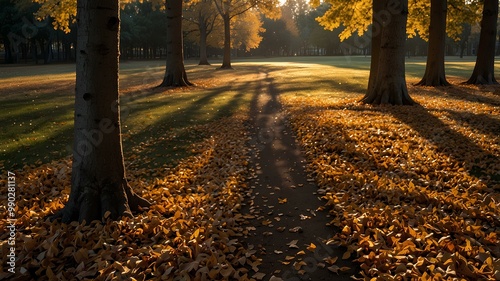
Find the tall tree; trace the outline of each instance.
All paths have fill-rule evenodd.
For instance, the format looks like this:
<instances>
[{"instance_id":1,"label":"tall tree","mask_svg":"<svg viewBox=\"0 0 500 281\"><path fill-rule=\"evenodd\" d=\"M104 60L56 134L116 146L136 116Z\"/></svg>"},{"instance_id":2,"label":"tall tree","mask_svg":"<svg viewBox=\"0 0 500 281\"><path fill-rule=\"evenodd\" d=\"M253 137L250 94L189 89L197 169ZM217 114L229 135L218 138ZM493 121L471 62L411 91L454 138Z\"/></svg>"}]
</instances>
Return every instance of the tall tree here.
<instances>
[{"instance_id":1,"label":"tall tree","mask_svg":"<svg viewBox=\"0 0 500 281\"><path fill-rule=\"evenodd\" d=\"M234 31L234 35L231 38L231 46L235 48L243 48L247 52L258 47L262 41L262 37L260 34L266 30L262 27L263 23L261 19L261 15L255 11L249 11L249 12L242 14L235 18L231 25L231 29Z\"/></svg>"},{"instance_id":2,"label":"tall tree","mask_svg":"<svg viewBox=\"0 0 500 281\"><path fill-rule=\"evenodd\" d=\"M223 62L221 68L224 69L231 69L231 20L235 17L244 13L254 8L258 8L263 14L270 18L279 18L280 12L278 0L264 0L260 1L250 0L214 0L217 10L223 19L224 29L224 47Z\"/></svg>"},{"instance_id":3,"label":"tall tree","mask_svg":"<svg viewBox=\"0 0 500 281\"><path fill-rule=\"evenodd\" d=\"M478 6L476 1L448 0L433 0L429 1L415 0L410 0L410 14L412 17L407 27L408 37L413 37L417 35L428 42L427 62L425 74L418 85L433 86L444 86L450 84L446 81L445 70L445 54L446 38L448 37L456 41L461 41L466 25L477 22L479 19L477 15Z\"/></svg>"},{"instance_id":4,"label":"tall tree","mask_svg":"<svg viewBox=\"0 0 500 281\"><path fill-rule=\"evenodd\" d=\"M375 73L371 75L372 81L365 96L363 97L362 102L370 104L379 104L410 105L415 103L408 94L405 76L405 51L406 29L408 10L408 0L402 0L397 1L391 0L381 0L382 4L373 7L382 10L374 11L374 18L381 18L382 13L387 13L381 25L380 49L378 51L378 65Z\"/></svg>"},{"instance_id":5,"label":"tall tree","mask_svg":"<svg viewBox=\"0 0 500 281\"><path fill-rule=\"evenodd\" d=\"M120 109L118 100L119 82L118 60L119 54L119 0L78 0L77 20L78 26L76 80L76 84L74 128L74 147L72 173L72 185L69 200L65 206L54 218L62 218L63 222L100 220L108 216L113 219L117 219L123 216L131 216L131 211L151 205L147 201L135 193L127 182L124 165L120 121Z\"/></svg>"},{"instance_id":6,"label":"tall tree","mask_svg":"<svg viewBox=\"0 0 500 281\"><path fill-rule=\"evenodd\" d=\"M429 35L429 39L426 68L424 75L420 82L416 85L429 86L446 86L450 84L446 81L445 70L446 23L447 9L447 0L431 0Z\"/></svg>"},{"instance_id":7,"label":"tall tree","mask_svg":"<svg viewBox=\"0 0 500 281\"><path fill-rule=\"evenodd\" d=\"M481 28L480 37L475 67L471 76L468 81L465 82L468 84L498 84L494 76L495 47L497 34L497 24L499 8L499 0L484 0L484 5L481 23Z\"/></svg>"},{"instance_id":8,"label":"tall tree","mask_svg":"<svg viewBox=\"0 0 500 281\"><path fill-rule=\"evenodd\" d=\"M197 32L196 34L197 36L200 53L200 58L199 65L211 65L208 61L207 49L208 45L208 37L218 26L219 28L220 20L219 13L215 9L212 0L203 0L199 1L194 1L190 2L187 11L185 12L184 19L188 22L188 26L195 25Z\"/></svg>"},{"instance_id":9,"label":"tall tree","mask_svg":"<svg viewBox=\"0 0 500 281\"><path fill-rule=\"evenodd\" d=\"M182 12L183 0L165 0L166 4L167 22L167 46L166 51L167 53L166 68L163 81L160 85L160 87L180 87L193 85L189 82L184 65L183 44L182 21Z\"/></svg>"}]
</instances>

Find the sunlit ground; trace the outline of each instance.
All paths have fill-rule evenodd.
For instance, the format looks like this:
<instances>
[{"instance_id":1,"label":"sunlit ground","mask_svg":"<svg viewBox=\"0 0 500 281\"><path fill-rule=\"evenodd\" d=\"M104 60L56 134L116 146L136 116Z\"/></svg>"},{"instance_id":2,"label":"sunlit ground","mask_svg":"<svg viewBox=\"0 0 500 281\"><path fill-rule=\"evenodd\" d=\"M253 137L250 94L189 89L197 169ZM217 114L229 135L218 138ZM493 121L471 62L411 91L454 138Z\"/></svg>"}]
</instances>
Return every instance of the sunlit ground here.
<instances>
[{"instance_id":1,"label":"sunlit ground","mask_svg":"<svg viewBox=\"0 0 500 281\"><path fill-rule=\"evenodd\" d=\"M292 127L308 161L308 171L315 179L325 200L325 209L330 210L333 224L342 230L329 242L346 246L346 256L359 259L360 273L370 277L395 276L418 279L435 278L496 279L500 271L500 199L498 191L500 186L500 88L496 86L473 86L459 85L471 74L474 64L473 58L448 58L447 71L452 87L431 88L413 86L424 72L425 59L411 57L407 62L407 78L410 95L420 104L412 107L369 106L356 103L364 94L368 76L369 57L298 57L287 58L235 60L232 71L215 70L218 65L200 67L193 62L187 62L188 75L196 87L178 90L154 89L160 83L164 70L163 61L127 62L121 63L121 84L124 149L129 181L140 194L156 203L151 209L130 221L111 222L90 227L76 224L64 225L47 221L43 217L60 209L67 199L70 183L69 159L72 136L74 65L0 66L0 121L2 125L0 140L2 170L14 170L18 175L18 227L23 247L18 252L20 270L38 280L82 278L103 279L109 276L160 278L208 276L208 280L223 280L231 276L252 277L246 268L259 265L254 251L233 238L247 230L238 225L247 218L236 213L247 191L245 181L253 173L248 169L249 153L246 123L250 102L264 90L278 92ZM5 229L5 212L1 211L0 228ZM266 89L259 79L266 79L273 87ZM1 235L2 250L6 247L6 234Z\"/></svg>"},{"instance_id":2,"label":"sunlit ground","mask_svg":"<svg viewBox=\"0 0 500 281\"><path fill-rule=\"evenodd\" d=\"M350 95L356 96L363 93L367 83L369 64L369 57L295 57L297 58L245 59L234 63L236 70L232 72L213 71L216 66L198 66L193 62L187 62L189 78L199 86L191 90L172 93L153 89L161 80L164 69L164 61L121 62L121 86L125 147L133 147L138 143L147 141L148 132L158 127L173 130L201 122L209 121L229 113L238 105L244 104L249 101L250 95L241 90L255 82L255 78L258 72L266 71L275 82L282 93L346 97ZM74 65L70 64L60 65L16 66L0 66L0 101L3 109L0 113L0 121L4 129L0 133L0 144L2 155L0 163L4 162L5 167L17 168L40 161L44 162L71 155L73 113L74 73ZM474 63L473 58L462 59L450 57L447 63L447 72L451 81L457 83L465 80L472 70ZM408 83L414 83L422 75L425 65L425 60L421 58L409 58L407 62Z\"/></svg>"}]
</instances>

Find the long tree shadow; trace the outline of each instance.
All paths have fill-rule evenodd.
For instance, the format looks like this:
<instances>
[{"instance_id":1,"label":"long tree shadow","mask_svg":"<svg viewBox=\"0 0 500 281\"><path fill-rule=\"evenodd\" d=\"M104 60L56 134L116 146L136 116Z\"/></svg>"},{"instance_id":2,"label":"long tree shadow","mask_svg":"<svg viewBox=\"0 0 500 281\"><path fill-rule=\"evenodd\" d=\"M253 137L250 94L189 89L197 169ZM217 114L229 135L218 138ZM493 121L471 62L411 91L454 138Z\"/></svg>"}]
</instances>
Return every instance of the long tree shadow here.
<instances>
[{"instance_id":1,"label":"long tree shadow","mask_svg":"<svg viewBox=\"0 0 500 281\"><path fill-rule=\"evenodd\" d=\"M152 161L163 161L163 164L171 165L183 158L191 155L189 146L205 137L203 130L198 130L196 126L210 123L232 115L241 109L242 105L249 100L248 96L254 91L253 82L249 81L216 88L202 93L196 91L181 93L182 97L176 96L174 102L166 98L154 103L135 101L130 110L132 115L146 114L150 111L168 107L180 102L186 105L175 110L169 110L167 114L162 114L149 125L136 132L131 132L124 141L124 147L128 150L133 150L143 145L144 149L140 152L143 156L138 166L151 168L157 165ZM146 145L152 141L155 145Z\"/></svg>"},{"instance_id":2,"label":"long tree shadow","mask_svg":"<svg viewBox=\"0 0 500 281\"><path fill-rule=\"evenodd\" d=\"M296 143L279 99L279 93L275 80L266 73L261 74L260 89L256 90L250 105L250 132L251 140L249 144L256 148L252 162L257 170L256 178L249 183L255 186L255 198L247 205L251 207L243 211L260 216L269 215L268 211L282 217L268 226L258 220L251 223L255 228L254 234L246 241L252 245L256 245L262 259L262 264L259 272L266 273L268 278L274 275L285 280L294 280L300 278L312 280L322 280L328 278L338 280L349 280L348 275L355 272L352 261L341 260L338 264L353 268L339 276L325 269L320 269L319 265L326 259L342 255L346 249L326 245L326 241L332 237L336 230L328 225L330 219L323 213L309 217L305 220L299 219L320 207L322 203L315 194L318 187L310 183L304 168L305 161L299 147ZM306 245L314 244L316 248L303 256L304 273L298 273L297 267L289 266L285 260L285 255L291 255L289 245L295 239ZM270 226L287 231L282 236ZM294 228L301 230L296 233L286 233Z\"/></svg>"},{"instance_id":3,"label":"long tree shadow","mask_svg":"<svg viewBox=\"0 0 500 281\"><path fill-rule=\"evenodd\" d=\"M484 175L484 166L489 165L498 166L500 161L497 156L485 150L480 146L469 138L451 128L436 116L432 114L424 107L417 105L411 109L411 113L399 107L389 107L385 109L390 114L399 120L403 122L419 133L423 137L437 147L437 152L447 155L459 163L463 163L465 169L472 177L480 177ZM487 184L491 187L496 183L490 182ZM455 114L455 117L462 118L460 114ZM497 127L499 122L495 122ZM481 166L477 165L481 162Z\"/></svg>"},{"instance_id":4,"label":"long tree shadow","mask_svg":"<svg viewBox=\"0 0 500 281\"><path fill-rule=\"evenodd\" d=\"M413 228L433 233L435 239L451 235L457 246L463 244L464 237L475 236L472 232L452 224L445 225L434 220L434 216L460 221L465 216L475 221L475 225L489 229L487 234L494 232L500 222L492 219L498 206L487 206L484 213L474 211L470 204L477 198L498 198L494 190L473 187L467 191L475 198L470 201L459 192L455 194L461 187L452 184L464 184L468 187L478 176L477 163L490 163L498 166L500 160L472 140L458 132L420 106L410 107L387 106L375 107L358 104L337 104L325 107L304 105L291 108L292 116L298 116L299 137L308 153L308 160L322 188L330 190L329 197L333 221L350 228L359 223L360 214L368 221L374 220L372 226L366 223L361 233L371 233L377 222L376 228L387 232L398 233L400 240L414 239L417 234L393 223L398 221L410 224ZM414 167L422 167L433 162L440 154L453 160L440 162L454 167L444 167L439 171L433 171L431 165L427 167L430 171L415 170ZM428 150L421 147L422 143L414 140L420 138L412 133L408 139L406 124L432 145ZM433 151L421 158L406 149L406 153L398 148L405 144L410 144L410 150L425 152ZM348 235L344 238L352 245L363 242L359 235ZM451 181L446 184L447 178L457 175L466 182ZM387 126L381 120L385 116L398 128ZM489 246L492 253L499 255L498 246ZM484 181L489 188L495 185L494 181L488 179ZM386 246L397 248L398 242ZM466 256L469 260L475 257ZM394 116L396 120L386 115ZM466 172L470 176L463 176Z\"/></svg>"},{"instance_id":5,"label":"long tree shadow","mask_svg":"<svg viewBox=\"0 0 500 281\"><path fill-rule=\"evenodd\" d=\"M472 128L473 130L483 134L494 136L498 136L500 129L500 116L494 117L491 114L481 113L462 112L457 110L447 109L442 109L441 112L444 112L450 117L460 124L465 124ZM500 142L495 144L500 145Z\"/></svg>"},{"instance_id":6,"label":"long tree shadow","mask_svg":"<svg viewBox=\"0 0 500 281\"><path fill-rule=\"evenodd\" d=\"M418 87L418 93L427 96L442 98L443 97L448 97L454 100L485 104L493 106L500 106L500 85L488 86L480 86L475 90L470 89L471 85L466 91L463 85L451 85L453 86L437 87ZM493 95L497 97L491 96Z\"/></svg>"}]
</instances>

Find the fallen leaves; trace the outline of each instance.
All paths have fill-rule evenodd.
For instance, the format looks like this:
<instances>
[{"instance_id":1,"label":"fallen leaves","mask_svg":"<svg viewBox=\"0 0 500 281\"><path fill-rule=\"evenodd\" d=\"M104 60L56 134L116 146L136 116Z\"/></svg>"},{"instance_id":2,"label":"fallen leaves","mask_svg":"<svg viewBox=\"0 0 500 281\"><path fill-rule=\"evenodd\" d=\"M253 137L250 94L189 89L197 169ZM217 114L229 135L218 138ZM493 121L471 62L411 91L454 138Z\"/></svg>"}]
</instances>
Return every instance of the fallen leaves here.
<instances>
[{"instance_id":1,"label":"fallen leaves","mask_svg":"<svg viewBox=\"0 0 500 281\"><path fill-rule=\"evenodd\" d=\"M71 163L68 159L38 166L26 167L18 177L18 203L16 211L19 247L16 252L18 259L16 267L25 274L36 276L36 280L105 280L109 279L132 280L171 280L175 278L197 280L250 280L246 266L258 270L259 263L251 246L244 247L238 239L245 228L238 223L246 219L237 212L241 207L246 184L248 152L245 148L246 130L243 124L245 117L238 115L195 128L207 133L208 138L192 145L194 153L173 168L162 167L146 174L156 174L152 179L145 179L143 169L132 169L128 171L129 182L136 192L154 203L150 209L131 218L116 221L62 224L57 221L51 222L44 218L62 207L68 198ZM6 212L0 212L0 227L5 229ZM6 247L7 232L0 235L2 250ZM0 200L6 202L6 195L1 195ZM262 276L259 272L253 280ZM5 178L1 178L1 183L5 184Z\"/></svg>"},{"instance_id":2,"label":"fallen leaves","mask_svg":"<svg viewBox=\"0 0 500 281\"><path fill-rule=\"evenodd\" d=\"M389 279L398 278L430 280L456 278L498 280L500 269L500 194L500 136L496 132L500 132L500 97L468 90L448 95L434 94L417 97L422 106L406 107L391 107L362 105L351 99L330 99L287 95L283 99L298 139L307 155L309 172L314 175L319 187L318 194L322 195L332 218L331 224L342 230L326 243L341 245L347 248L342 259L354 258L362 265L360 275L367 279L376 278ZM333 264L336 260L327 260L328 270L336 273L349 270Z\"/></svg>"}]
</instances>

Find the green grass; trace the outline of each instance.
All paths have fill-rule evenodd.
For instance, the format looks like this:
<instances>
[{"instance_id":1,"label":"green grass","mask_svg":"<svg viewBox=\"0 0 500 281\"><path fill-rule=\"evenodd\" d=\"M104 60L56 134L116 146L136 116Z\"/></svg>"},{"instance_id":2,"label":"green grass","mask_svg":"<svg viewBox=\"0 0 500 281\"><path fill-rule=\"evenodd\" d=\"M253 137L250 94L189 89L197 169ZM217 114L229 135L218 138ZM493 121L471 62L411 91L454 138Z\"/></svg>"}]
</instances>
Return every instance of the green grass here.
<instances>
[{"instance_id":1,"label":"green grass","mask_svg":"<svg viewBox=\"0 0 500 281\"><path fill-rule=\"evenodd\" d=\"M130 163L135 167L153 168L158 166L172 164L189 154L189 145L201 139L205 135L194 127L212 122L244 108L256 93L258 70L253 67L242 67L235 71L215 71L215 66L202 67L191 64L187 66L190 77L198 86L185 90L173 90L155 89L156 85L161 81L164 69L164 62L133 62L121 64L122 118L125 157L130 157L138 151L140 154L137 161ZM0 101L2 105L0 120L4 128L0 133L0 144L1 150L0 165L7 169L17 169L27 165L44 163L71 155L73 128L73 119L74 65L56 65L54 66L17 66L0 68L0 73L5 74L0 80Z\"/></svg>"},{"instance_id":2,"label":"green grass","mask_svg":"<svg viewBox=\"0 0 500 281\"><path fill-rule=\"evenodd\" d=\"M173 163L189 154L189 145L204 137L203 132L195 129L196 125L203 125L247 108L252 100L261 90L259 73L266 73L276 89L282 93L294 95L320 95L326 98L361 96L365 91L369 70L369 57L296 57L290 58L248 59L235 60L233 72L215 70L217 66L198 66L191 62L187 63L188 77L199 86L185 90L161 90L153 88L161 81L164 69L164 61L121 62L122 121L126 158L137 152L142 155L134 166L150 168ZM44 163L71 155L73 128L74 65L70 64L25 66L0 66L0 120L2 127L0 134L0 165L7 169L21 168L26 164ZM447 58L447 75L456 83L468 78L474 66L474 58ZM424 71L425 58L409 58L407 62L407 78L409 83L416 83ZM496 66L500 67L498 60Z\"/></svg>"}]
</instances>

